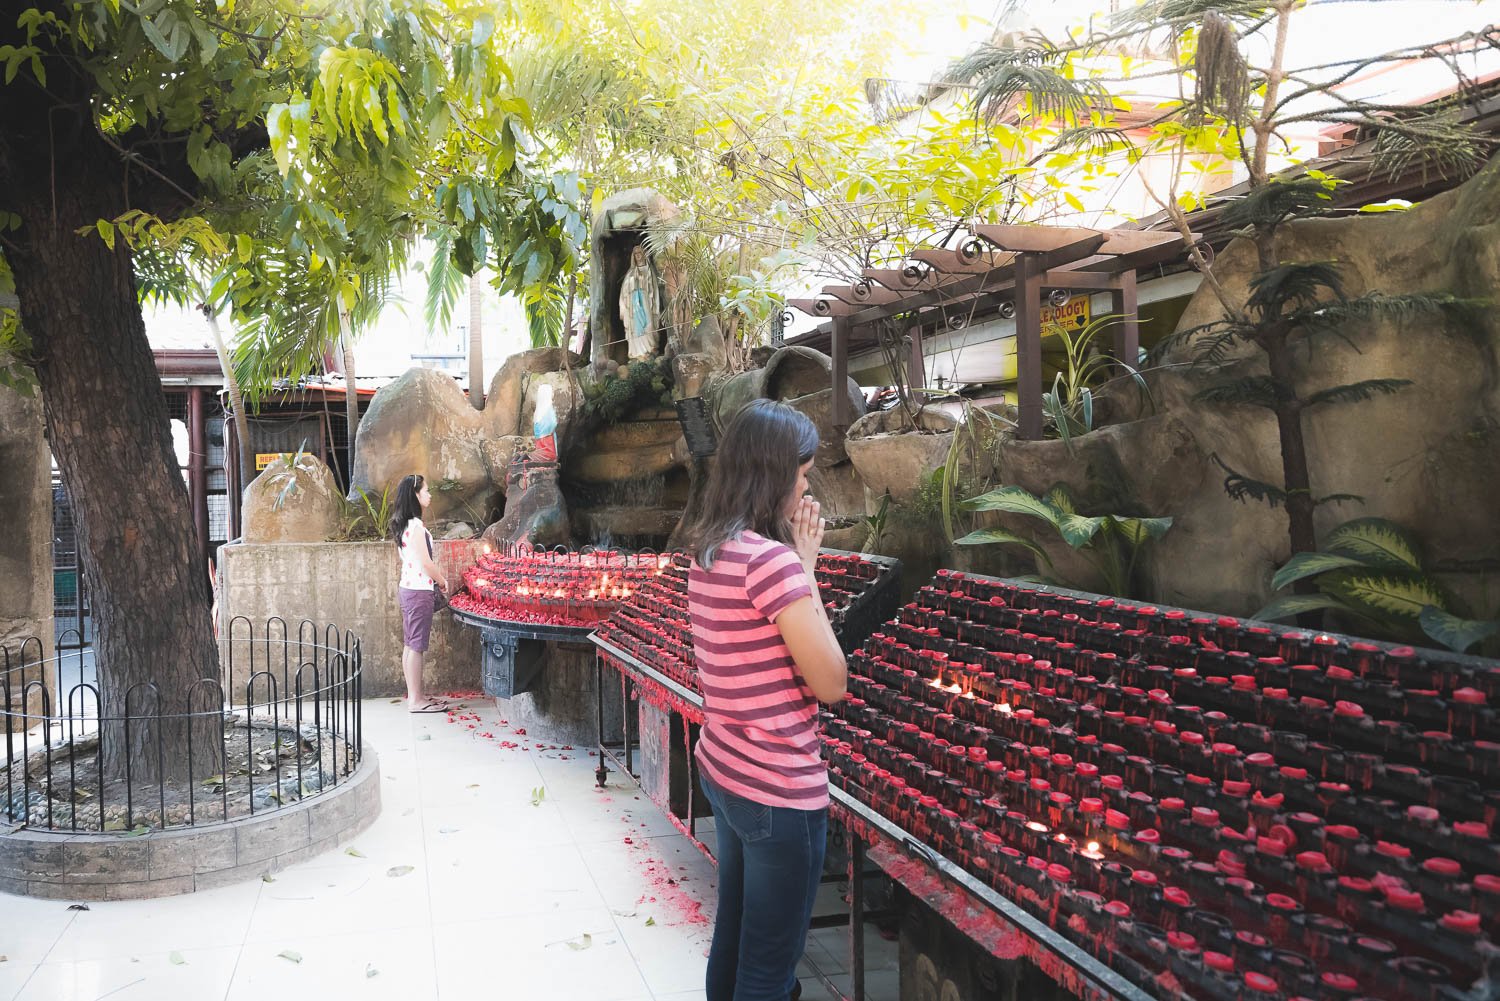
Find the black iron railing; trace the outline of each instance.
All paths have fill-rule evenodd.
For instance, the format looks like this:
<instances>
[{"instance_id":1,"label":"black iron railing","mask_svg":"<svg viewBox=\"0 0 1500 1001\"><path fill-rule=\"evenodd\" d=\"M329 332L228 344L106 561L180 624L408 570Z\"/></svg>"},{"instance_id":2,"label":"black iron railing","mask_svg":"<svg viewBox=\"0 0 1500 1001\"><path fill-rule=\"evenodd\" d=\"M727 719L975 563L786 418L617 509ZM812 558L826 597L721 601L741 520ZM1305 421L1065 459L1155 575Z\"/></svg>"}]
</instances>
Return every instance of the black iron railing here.
<instances>
[{"instance_id":1,"label":"black iron railing","mask_svg":"<svg viewBox=\"0 0 1500 1001\"><path fill-rule=\"evenodd\" d=\"M218 823L279 810L339 785L359 768L362 744L362 658L359 638L330 624L322 627L305 619L293 634L285 620L272 616L258 629L248 618L231 619L223 644L221 678L201 678L187 689L185 710L164 712L161 689L152 681L132 684L118 701L102 698L99 684L88 679L89 651L76 650L47 659L41 640L28 637L16 647L0 647L0 707L5 737L3 818L12 824L37 829L135 832Z\"/></svg>"}]
</instances>

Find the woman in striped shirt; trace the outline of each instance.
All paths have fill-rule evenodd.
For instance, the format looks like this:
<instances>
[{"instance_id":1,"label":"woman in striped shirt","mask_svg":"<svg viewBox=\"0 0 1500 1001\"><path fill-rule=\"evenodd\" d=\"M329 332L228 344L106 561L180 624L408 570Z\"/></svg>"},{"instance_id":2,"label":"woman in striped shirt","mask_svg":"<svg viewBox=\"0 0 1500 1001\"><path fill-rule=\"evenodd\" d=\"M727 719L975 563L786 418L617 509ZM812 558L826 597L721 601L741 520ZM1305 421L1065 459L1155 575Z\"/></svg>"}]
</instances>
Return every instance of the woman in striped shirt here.
<instances>
[{"instance_id":1,"label":"woman in striped shirt","mask_svg":"<svg viewBox=\"0 0 1500 1001\"><path fill-rule=\"evenodd\" d=\"M719 900L706 977L707 1001L786 1001L798 993L795 968L802 955L824 856L829 795L826 767L821 759L816 722L819 701L835 702L846 693L846 663L817 592L814 570L824 530L818 503L804 493L819 440L815 425L796 409L773 401L757 400L740 409L726 429L700 510L687 532L694 558L689 577L689 601L700 684L705 697L705 720L696 752L702 783L716 818Z\"/></svg>"}]
</instances>

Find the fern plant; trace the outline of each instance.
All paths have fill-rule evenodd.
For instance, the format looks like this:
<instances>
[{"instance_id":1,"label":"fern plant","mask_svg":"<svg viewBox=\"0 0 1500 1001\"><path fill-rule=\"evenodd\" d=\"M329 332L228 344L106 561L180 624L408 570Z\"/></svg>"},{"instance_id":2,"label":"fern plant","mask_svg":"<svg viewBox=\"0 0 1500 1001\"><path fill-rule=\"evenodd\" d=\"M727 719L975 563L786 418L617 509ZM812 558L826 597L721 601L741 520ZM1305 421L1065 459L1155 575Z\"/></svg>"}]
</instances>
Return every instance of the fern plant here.
<instances>
[{"instance_id":1,"label":"fern plant","mask_svg":"<svg viewBox=\"0 0 1500 1001\"><path fill-rule=\"evenodd\" d=\"M1241 362L1241 348L1252 347L1264 357L1265 371L1222 376L1197 392L1196 401L1215 405L1254 408L1269 412L1277 423L1282 473L1281 483L1258 480L1212 456L1224 475L1224 488L1232 498L1286 508L1292 554L1317 552L1314 513L1320 505L1361 500L1347 493L1315 494L1313 487L1314 461L1307 446L1304 421L1307 415L1328 407L1353 404L1400 392L1413 383L1402 377L1382 377L1329 386L1309 386L1298 359L1333 339L1353 346L1349 331L1362 322L1383 317L1400 321L1425 316L1442 322L1479 304L1447 294L1388 295L1374 292L1352 297L1346 292L1340 267L1329 261L1283 262L1271 251L1277 229L1293 216L1319 215L1332 205L1331 192L1341 182L1313 170L1292 181L1271 181L1225 211L1226 222L1255 234L1262 249L1260 270L1253 276L1245 305L1214 321L1179 332L1166 340L1159 350L1187 349L1194 364L1216 376Z\"/></svg>"},{"instance_id":2,"label":"fern plant","mask_svg":"<svg viewBox=\"0 0 1500 1001\"><path fill-rule=\"evenodd\" d=\"M1139 517L1111 514L1089 516L1080 513L1077 500L1068 485L1058 482L1040 497L1018 486L1005 486L965 501L961 505L970 512L995 511L1027 516L1043 522L1098 572L1108 593L1124 597L1143 597L1144 582L1138 579L1139 559L1148 544L1164 535L1173 523L1171 517ZM1037 540L1000 529L980 529L955 540L958 545L1005 544L1022 546L1051 572L1053 563Z\"/></svg>"},{"instance_id":3,"label":"fern plant","mask_svg":"<svg viewBox=\"0 0 1500 1001\"><path fill-rule=\"evenodd\" d=\"M1462 603L1426 569L1418 539L1408 530L1384 518L1366 517L1347 521L1328 533L1320 551L1297 553L1273 575L1272 586L1277 592L1302 582L1311 582L1316 591L1281 595L1252 616L1264 620L1288 619L1310 612L1331 611L1345 618L1370 635L1387 639L1417 642L1430 639L1461 653L1500 631L1500 622L1465 619Z\"/></svg>"}]
</instances>

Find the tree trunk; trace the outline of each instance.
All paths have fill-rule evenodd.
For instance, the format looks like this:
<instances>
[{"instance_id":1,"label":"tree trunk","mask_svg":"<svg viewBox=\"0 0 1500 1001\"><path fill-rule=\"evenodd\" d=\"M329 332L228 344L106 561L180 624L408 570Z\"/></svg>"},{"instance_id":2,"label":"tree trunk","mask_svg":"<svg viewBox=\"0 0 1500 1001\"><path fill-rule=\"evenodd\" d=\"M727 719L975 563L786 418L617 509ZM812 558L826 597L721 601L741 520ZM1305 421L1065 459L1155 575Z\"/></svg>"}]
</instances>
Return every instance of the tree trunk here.
<instances>
[{"instance_id":1,"label":"tree trunk","mask_svg":"<svg viewBox=\"0 0 1500 1001\"><path fill-rule=\"evenodd\" d=\"M237 433L237 445L238 484L242 497L244 490L255 476L253 444L250 437L247 415L231 359L216 316L208 304L204 303L199 306L209 326L224 379Z\"/></svg>"},{"instance_id":2,"label":"tree trunk","mask_svg":"<svg viewBox=\"0 0 1500 1001\"><path fill-rule=\"evenodd\" d=\"M1292 555L1316 550L1317 544L1314 520L1315 503L1311 490L1309 465L1301 413L1300 401L1296 398L1295 363L1284 337L1267 342L1267 354L1270 373L1283 392L1275 408L1281 455L1291 551ZM1313 583L1308 579L1306 588L1297 590L1302 593L1310 593Z\"/></svg>"},{"instance_id":3,"label":"tree trunk","mask_svg":"<svg viewBox=\"0 0 1500 1001\"><path fill-rule=\"evenodd\" d=\"M53 59L50 75L56 96L1 102L0 115L0 181L9 208L21 214L22 228L7 235L6 257L13 270L22 320L32 340L50 443L76 515L82 564L94 602L96 662L104 717L121 717L125 711L173 713L220 706L218 689L195 681L220 678L203 557L196 541L188 494L173 451L166 405L137 300L130 256L122 240L111 251L93 228L98 219L114 219L130 207L118 156L96 133L84 83ZM132 778L188 777L204 775L218 771L223 742L217 713L193 723L132 724L127 743L122 725L106 722L100 735L106 777L123 777L128 759Z\"/></svg>"},{"instance_id":4,"label":"tree trunk","mask_svg":"<svg viewBox=\"0 0 1500 1001\"><path fill-rule=\"evenodd\" d=\"M342 335L340 340L346 388L346 419L348 448L347 455L352 489L356 449L357 432L360 420L360 413L356 381L355 361L352 346L352 336L349 326L348 313L340 313Z\"/></svg>"},{"instance_id":5,"label":"tree trunk","mask_svg":"<svg viewBox=\"0 0 1500 1001\"><path fill-rule=\"evenodd\" d=\"M482 337L483 316L483 285L477 273L469 278L468 296L469 302L468 361L469 375L468 379L469 399L475 410L483 410L485 402L484 368Z\"/></svg>"}]
</instances>

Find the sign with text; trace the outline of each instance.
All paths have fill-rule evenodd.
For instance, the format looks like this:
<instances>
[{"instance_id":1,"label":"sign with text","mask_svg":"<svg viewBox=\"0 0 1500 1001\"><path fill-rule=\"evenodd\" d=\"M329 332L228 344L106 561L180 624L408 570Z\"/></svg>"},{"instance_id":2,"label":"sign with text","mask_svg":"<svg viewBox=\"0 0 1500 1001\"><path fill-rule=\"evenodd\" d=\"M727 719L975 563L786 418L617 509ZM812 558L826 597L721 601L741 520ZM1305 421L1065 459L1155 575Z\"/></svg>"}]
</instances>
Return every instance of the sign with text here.
<instances>
[{"instance_id":1,"label":"sign with text","mask_svg":"<svg viewBox=\"0 0 1500 1001\"><path fill-rule=\"evenodd\" d=\"M690 397L675 402L679 423L682 429L690 454L695 457L706 457L714 454L717 449L717 438L703 397Z\"/></svg>"},{"instance_id":2,"label":"sign with text","mask_svg":"<svg viewBox=\"0 0 1500 1001\"><path fill-rule=\"evenodd\" d=\"M288 459L296 453L288 452L273 452L271 453L256 453L255 458L255 467L257 471L262 471L272 464L280 460Z\"/></svg>"},{"instance_id":3,"label":"sign with text","mask_svg":"<svg viewBox=\"0 0 1500 1001\"><path fill-rule=\"evenodd\" d=\"M1063 305L1054 306L1049 303L1043 303L1040 311L1041 333L1045 336L1062 331L1076 333L1088 325L1091 320L1091 303L1089 294L1069 298Z\"/></svg>"}]
</instances>

